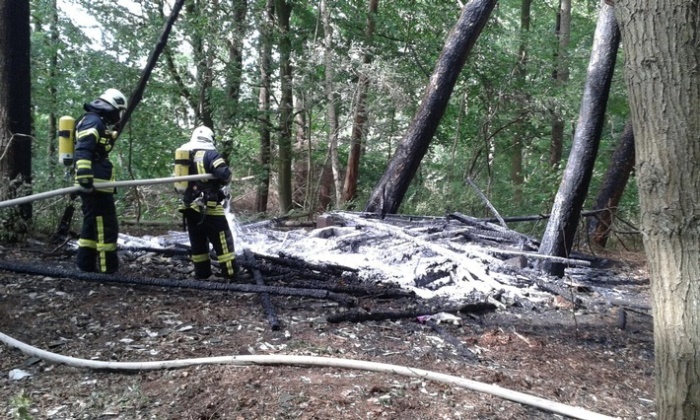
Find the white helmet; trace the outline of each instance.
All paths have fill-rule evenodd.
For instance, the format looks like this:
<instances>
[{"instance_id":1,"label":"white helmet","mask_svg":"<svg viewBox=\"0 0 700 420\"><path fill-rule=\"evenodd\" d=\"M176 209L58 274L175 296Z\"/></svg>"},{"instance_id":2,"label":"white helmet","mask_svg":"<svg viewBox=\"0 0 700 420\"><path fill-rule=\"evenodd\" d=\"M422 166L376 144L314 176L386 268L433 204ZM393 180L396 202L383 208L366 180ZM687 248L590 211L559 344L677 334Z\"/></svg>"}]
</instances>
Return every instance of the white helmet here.
<instances>
[{"instance_id":1,"label":"white helmet","mask_svg":"<svg viewBox=\"0 0 700 420\"><path fill-rule=\"evenodd\" d=\"M121 111L126 110L127 106L127 101L124 95L120 91L116 89L111 88L106 90L103 94L98 97L109 104L117 110Z\"/></svg>"},{"instance_id":2,"label":"white helmet","mask_svg":"<svg viewBox=\"0 0 700 420\"><path fill-rule=\"evenodd\" d=\"M214 136L213 132L209 127L203 126L198 126L193 132L191 137L190 142L193 148L208 149L214 149Z\"/></svg>"}]
</instances>

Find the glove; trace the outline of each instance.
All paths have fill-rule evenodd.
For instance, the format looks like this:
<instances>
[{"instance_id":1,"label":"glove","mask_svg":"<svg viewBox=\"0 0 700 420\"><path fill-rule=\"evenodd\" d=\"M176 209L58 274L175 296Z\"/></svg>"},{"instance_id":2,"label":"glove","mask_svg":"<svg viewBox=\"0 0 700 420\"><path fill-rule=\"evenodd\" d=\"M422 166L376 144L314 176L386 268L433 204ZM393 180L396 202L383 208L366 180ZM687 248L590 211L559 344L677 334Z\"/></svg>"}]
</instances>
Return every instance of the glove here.
<instances>
[{"instance_id":1,"label":"glove","mask_svg":"<svg viewBox=\"0 0 700 420\"><path fill-rule=\"evenodd\" d=\"M83 193L91 193L94 191L93 182L92 178L86 178L88 179L83 179L79 180L80 192Z\"/></svg>"}]
</instances>

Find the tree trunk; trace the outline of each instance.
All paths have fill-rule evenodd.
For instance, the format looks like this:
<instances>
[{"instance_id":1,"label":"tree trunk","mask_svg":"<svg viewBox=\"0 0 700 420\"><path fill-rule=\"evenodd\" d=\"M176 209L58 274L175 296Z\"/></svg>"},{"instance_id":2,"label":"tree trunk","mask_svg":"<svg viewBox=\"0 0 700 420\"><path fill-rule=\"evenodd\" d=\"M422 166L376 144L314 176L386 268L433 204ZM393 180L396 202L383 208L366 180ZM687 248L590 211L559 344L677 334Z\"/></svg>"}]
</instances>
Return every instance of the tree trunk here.
<instances>
[{"instance_id":1,"label":"tree trunk","mask_svg":"<svg viewBox=\"0 0 700 420\"><path fill-rule=\"evenodd\" d=\"M700 92L698 35L700 31L700 3L696 0L618 0L615 6L620 22L625 51L625 74L634 129L636 156L636 171L641 207L641 225L651 278L654 319L656 398L657 418L667 420L700 419L700 278L700 115Z\"/></svg>"},{"instance_id":2,"label":"tree trunk","mask_svg":"<svg viewBox=\"0 0 700 420\"><path fill-rule=\"evenodd\" d=\"M620 35L612 6L602 5L598 19L588 69L587 79L572 147L562 180L551 212L552 216L547 225L539 250L539 254L561 257L567 257L571 251L582 208L586 198L600 139L611 82L614 70ZM558 262L545 260L539 264L540 268L555 276L563 276L565 266Z\"/></svg>"},{"instance_id":3,"label":"tree trunk","mask_svg":"<svg viewBox=\"0 0 700 420\"><path fill-rule=\"evenodd\" d=\"M557 17L557 28L558 46L555 63L556 68L554 72L555 85L562 89L569 79L568 49L570 40L571 12L571 0L560 0L559 10ZM549 160L550 166L557 168L561 161L562 157L565 124L556 104L552 111L552 129Z\"/></svg>"},{"instance_id":4,"label":"tree trunk","mask_svg":"<svg viewBox=\"0 0 700 420\"><path fill-rule=\"evenodd\" d=\"M365 126L367 121L366 108L366 96L369 85L368 69L360 69L356 95L355 98L355 107L353 123L351 134L351 142L343 191L342 201L347 202L355 199L357 192L357 184L359 172L359 167L362 148L362 142L365 137ZM378 8L378 4L379 0L369 0L369 11L367 17L367 24L365 36L366 50L363 55L363 64L367 67L372 61L372 55L369 50L374 35L375 25L375 18Z\"/></svg>"},{"instance_id":5,"label":"tree trunk","mask_svg":"<svg viewBox=\"0 0 700 420\"><path fill-rule=\"evenodd\" d=\"M226 41L228 44L228 63L226 63L226 88L228 100L224 107L227 117L227 122L229 126L235 127L237 120L241 119L239 112L240 93L243 74L243 46L247 33L247 24L246 19L248 8L248 0L235 0L231 6L233 22L232 32L230 36ZM223 138L217 146L221 154L228 160L234 152L234 145L233 138ZM217 9L217 15L221 14Z\"/></svg>"},{"instance_id":6,"label":"tree trunk","mask_svg":"<svg viewBox=\"0 0 700 420\"><path fill-rule=\"evenodd\" d=\"M523 122L528 111L529 96L525 88L527 73L528 49L528 40L530 28L530 13L532 0L521 0L521 6L520 37L519 54L516 74L520 91L517 96L521 115L516 132L512 139L510 151L511 157L511 171L510 175L514 191L513 202L516 206L522 204L522 185L524 180L523 171L523 142L524 138L523 131Z\"/></svg>"},{"instance_id":7,"label":"tree trunk","mask_svg":"<svg viewBox=\"0 0 700 420\"><path fill-rule=\"evenodd\" d=\"M262 169L261 174L258 180L256 198L256 212L263 213L267 212L271 167L271 133L270 102L272 39L272 27L274 20L274 10L272 0L267 1L260 28L261 36L259 65L260 71L260 88L258 98L258 109L260 144L260 156L259 161Z\"/></svg>"},{"instance_id":8,"label":"tree trunk","mask_svg":"<svg viewBox=\"0 0 700 420\"><path fill-rule=\"evenodd\" d=\"M321 0L320 5L324 31L325 90L327 102L328 133L327 134L331 168L333 177L332 179L335 193L335 202L340 204L341 200L342 185L341 172L338 154L338 100L334 85L334 77L335 71L333 61L333 32L331 24L330 14L326 0Z\"/></svg>"},{"instance_id":9,"label":"tree trunk","mask_svg":"<svg viewBox=\"0 0 700 420\"><path fill-rule=\"evenodd\" d=\"M469 53L479 36L497 2L496 0L473 0L466 4L456 25L450 33L432 75L419 109L410 126L406 135L399 145L384 174L373 190L367 205L365 211L385 214L397 211L422 159L428 150L432 138L443 115L457 79Z\"/></svg>"},{"instance_id":10,"label":"tree trunk","mask_svg":"<svg viewBox=\"0 0 700 420\"><path fill-rule=\"evenodd\" d=\"M610 163L603 179L603 183L597 196L592 210L600 210L597 216L588 219L587 231L593 242L600 247L605 247L610 234L613 218L623 194L635 162L634 156L635 150L633 128L630 120L626 124Z\"/></svg>"},{"instance_id":11,"label":"tree trunk","mask_svg":"<svg viewBox=\"0 0 700 420\"><path fill-rule=\"evenodd\" d=\"M229 61L227 67L227 95L230 101L229 108L230 118L235 118L238 110L238 104L240 100L240 90L243 67L243 44L246 37L246 30L247 26L246 19L248 7L247 0L235 0L233 6L233 32L227 41L228 45Z\"/></svg>"},{"instance_id":12,"label":"tree trunk","mask_svg":"<svg viewBox=\"0 0 700 420\"><path fill-rule=\"evenodd\" d=\"M30 14L29 1L0 0L0 183L0 201L31 194L31 126L30 29ZM26 223L20 223L20 219L28 223L32 217L32 205L28 203L11 209L8 217L3 217L2 230L10 236L4 239L16 239L15 235L26 232Z\"/></svg>"},{"instance_id":13,"label":"tree trunk","mask_svg":"<svg viewBox=\"0 0 700 420\"><path fill-rule=\"evenodd\" d=\"M209 92L211 89L213 80L212 67L212 52L206 48L205 43L207 28L200 28L195 21L192 27L192 40L193 54L196 65L196 83L198 90L195 110L195 124L202 124L214 130L212 105L211 107ZM192 19L196 19L200 16L205 14L204 5L200 2L188 2L186 6L187 15Z\"/></svg>"},{"instance_id":14,"label":"tree trunk","mask_svg":"<svg viewBox=\"0 0 700 420\"><path fill-rule=\"evenodd\" d=\"M290 35L290 18L292 6L285 0L275 0L275 8L279 33L279 58L281 98L279 105L278 165L278 187L280 211L286 213L292 209L292 176L291 172L292 154L292 133L291 133L293 117L292 70L291 57L292 47Z\"/></svg>"},{"instance_id":15,"label":"tree trunk","mask_svg":"<svg viewBox=\"0 0 700 420\"><path fill-rule=\"evenodd\" d=\"M294 108L295 121L294 125L295 139L293 153L292 173L293 177L292 190L293 190L292 199L294 203L300 203L302 208L307 209L312 207L315 201L309 192L313 181L313 157L312 153L313 147L308 144L311 140L310 132L310 128L307 122L307 116L310 111L307 107L307 101L306 92L299 92L294 98L295 107Z\"/></svg>"}]
</instances>

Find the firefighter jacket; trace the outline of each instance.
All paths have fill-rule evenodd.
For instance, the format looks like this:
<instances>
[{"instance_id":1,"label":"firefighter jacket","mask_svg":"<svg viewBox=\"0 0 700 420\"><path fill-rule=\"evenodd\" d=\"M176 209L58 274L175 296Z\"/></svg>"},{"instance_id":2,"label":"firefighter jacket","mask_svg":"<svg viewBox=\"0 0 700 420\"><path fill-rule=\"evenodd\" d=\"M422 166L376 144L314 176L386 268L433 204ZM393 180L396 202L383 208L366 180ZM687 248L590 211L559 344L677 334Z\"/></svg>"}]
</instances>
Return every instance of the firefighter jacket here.
<instances>
[{"instance_id":1,"label":"firefighter jacket","mask_svg":"<svg viewBox=\"0 0 700 420\"><path fill-rule=\"evenodd\" d=\"M212 174L216 178L189 182L186 190L183 195L182 205L179 210L183 211L187 209L191 209L199 212L205 212L209 215L225 215L222 203L225 197L221 188L230 182L232 177L232 172L221 155L216 150L190 149L189 171L189 175L193 175Z\"/></svg>"},{"instance_id":2,"label":"firefighter jacket","mask_svg":"<svg viewBox=\"0 0 700 420\"><path fill-rule=\"evenodd\" d=\"M76 175L76 184L88 188L94 187L98 192L115 193L115 188L100 189L99 186L93 185L102 182L114 181L113 165L108 156L113 147L115 140L107 131L106 124L98 114L93 112L87 112L79 121L76 127L76 147L74 152Z\"/></svg>"}]
</instances>

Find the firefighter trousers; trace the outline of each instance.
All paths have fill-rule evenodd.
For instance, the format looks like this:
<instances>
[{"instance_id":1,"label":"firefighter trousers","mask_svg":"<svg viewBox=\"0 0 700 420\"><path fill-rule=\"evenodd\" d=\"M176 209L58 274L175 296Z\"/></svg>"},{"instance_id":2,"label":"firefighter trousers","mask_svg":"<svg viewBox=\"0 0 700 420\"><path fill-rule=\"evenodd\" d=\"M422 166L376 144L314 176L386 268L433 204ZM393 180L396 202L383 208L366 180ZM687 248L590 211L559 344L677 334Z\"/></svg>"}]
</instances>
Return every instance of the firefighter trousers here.
<instances>
[{"instance_id":1,"label":"firefighter trousers","mask_svg":"<svg viewBox=\"0 0 700 420\"><path fill-rule=\"evenodd\" d=\"M94 192L88 194L80 193L82 205L83 220L78 243L78 248L76 260L77 266L80 270L88 272L113 273L118 270L118 259L117 250L118 228L114 197L113 193Z\"/></svg>"},{"instance_id":2,"label":"firefighter trousers","mask_svg":"<svg viewBox=\"0 0 700 420\"><path fill-rule=\"evenodd\" d=\"M191 256L195 272L195 277L199 279L209 278L212 274L211 263L209 255L209 243L214 248L220 267L222 276L226 278L234 277L235 271L234 261L235 257L233 240L230 228L225 215L205 215L193 209L189 208L183 211L191 247Z\"/></svg>"}]
</instances>

